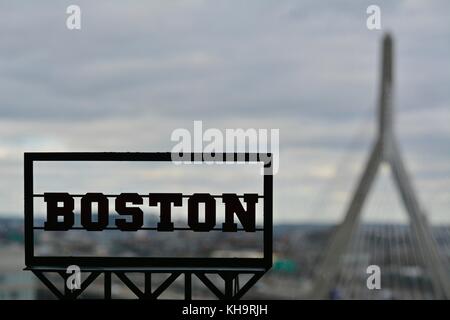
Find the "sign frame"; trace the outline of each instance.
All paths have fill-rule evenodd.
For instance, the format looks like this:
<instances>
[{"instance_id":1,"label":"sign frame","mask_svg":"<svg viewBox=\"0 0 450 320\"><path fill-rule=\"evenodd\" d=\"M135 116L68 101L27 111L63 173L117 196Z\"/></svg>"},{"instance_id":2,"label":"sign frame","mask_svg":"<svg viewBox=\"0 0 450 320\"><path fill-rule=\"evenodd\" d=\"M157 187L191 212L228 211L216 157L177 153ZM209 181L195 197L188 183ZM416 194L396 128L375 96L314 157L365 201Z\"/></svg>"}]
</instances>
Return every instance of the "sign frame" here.
<instances>
[{"instance_id":1,"label":"sign frame","mask_svg":"<svg viewBox=\"0 0 450 320\"><path fill-rule=\"evenodd\" d=\"M197 257L193 258L161 257L111 257L75 256L34 256L34 229L40 229L34 226L34 201L33 166L35 161L122 161L175 162L171 159L178 159L180 155L168 152L25 152L24 157L24 180L25 264L27 269L40 268L63 268L73 264L85 269L126 268L132 268L138 270L156 269L163 270L175 269L186 270L192 269L209 270L268 270L272 267L273 237L273 188L272 157L271 153L229 153L215 154L214 159L221 158L225 162L262 162L264 166L263 187L263 258L209 258ZM192 162L206 162L210 154L196 153L184 154L183 159L189 159L189 154Z\"/></svg>"}]
</instances>

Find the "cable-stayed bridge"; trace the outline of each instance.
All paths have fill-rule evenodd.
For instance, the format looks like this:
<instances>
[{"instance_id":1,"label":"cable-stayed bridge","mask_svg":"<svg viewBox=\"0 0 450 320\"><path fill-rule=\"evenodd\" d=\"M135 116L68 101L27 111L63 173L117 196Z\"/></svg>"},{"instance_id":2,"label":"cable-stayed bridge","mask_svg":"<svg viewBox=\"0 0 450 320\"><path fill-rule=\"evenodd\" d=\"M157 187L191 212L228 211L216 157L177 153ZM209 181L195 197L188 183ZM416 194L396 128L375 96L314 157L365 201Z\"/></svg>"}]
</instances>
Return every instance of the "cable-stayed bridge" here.
<instances>
[{"instance_id":1,"label":"cable-stayed bridge","mask_svg":"<svg viewBox=\"0 0 450 320\"><path fill-rule=\"evenodd\" d=\"M401 298L450 299L450 270L448 260L438 242L441 236L449 230L444 229L437 232L433 232L424 209L420 206L416 192L407 170L394 132L393 109L394 83L394 55L392 38L388 34L383 38L378 120L378 133L364 171L359 180L341 223L336 227L326 248L315 270L313 284L309 297L315 299L339 297L340 298L373 298L380 299ZM361 226L361 217L363 209L381 166L389 167L395 188L407 214L409 224L405 226L394 225L390 226L383 225ZM384 286L384 290L374 291L369 290L366 285L366 267L375 264L381 268L383 283L388 283L389 287Z\"/></svg>"}]
</instances>

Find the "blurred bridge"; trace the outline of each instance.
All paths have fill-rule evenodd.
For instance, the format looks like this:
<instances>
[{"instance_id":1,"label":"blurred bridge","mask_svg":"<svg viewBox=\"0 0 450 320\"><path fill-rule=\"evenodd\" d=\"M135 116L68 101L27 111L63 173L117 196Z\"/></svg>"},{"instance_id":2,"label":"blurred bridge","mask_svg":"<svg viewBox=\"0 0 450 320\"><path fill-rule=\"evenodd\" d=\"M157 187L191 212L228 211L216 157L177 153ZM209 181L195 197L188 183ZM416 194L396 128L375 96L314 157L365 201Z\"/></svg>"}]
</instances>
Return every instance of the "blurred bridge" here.
<instances>
[{"instance_id":1,"label":"blurred bridge","mask_svg":"<svg viewBox=\"0 0 450 320\"><path fill-rule=\"evenodd\" d=\"M365 169L354 192L343 221L336 228L316 270L310 297L314 299L329 298L369 298L382 299L401 298L450 299L450 281L448 261L437 242L437 235L432 232L428 219L420 205L401 156L393 128L393 42L390 35L385 35L382 50L382 65L379 104L378 134ZM409 218L409 226L404 228L396 226L373 227L363 230L360 226L362 208L370 191L377 173L382 164L389 166L396 186ZM366 267L372 264L380 265L383 280L387 280L389 287L372 293L366 286ZM378 250L372 249L378 245Z\"/></svg>"}]
</instances>

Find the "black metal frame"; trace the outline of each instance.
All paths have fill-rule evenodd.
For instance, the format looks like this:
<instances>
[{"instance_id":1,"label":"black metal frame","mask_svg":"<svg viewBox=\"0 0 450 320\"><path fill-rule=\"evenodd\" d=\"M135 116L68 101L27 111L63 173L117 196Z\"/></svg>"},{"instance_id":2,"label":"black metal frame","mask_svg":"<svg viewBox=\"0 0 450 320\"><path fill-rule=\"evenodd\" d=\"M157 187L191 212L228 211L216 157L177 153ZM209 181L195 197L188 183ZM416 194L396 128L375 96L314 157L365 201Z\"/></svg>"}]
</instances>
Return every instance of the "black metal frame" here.
<instances>
[{"instance_id":1,"label":"black metal frame","mask_svg":"<svg viewBox=\"0 0 450 320\"><path fill-rule=\"evenodd\" d=\"M25 231L25 261L26 269L31 271L59 298L76 299L100 274L104 273L105 285L105 298L111 298L111 275L114 274L141 299L157 299L165 289L183 273L185 278L185 299L192 299L192 276L194 275L220 299L239 299L272 266L273 190L273 180L271 154L245 153L226 153L215 155L222 156L223 161L243 162L263 162L266 171L263 178L263 199L264 203L263 216L264 222L262 230L263 234L263 258L174 258L138 257L58 257L52 256L38 257L34 256L34 230L39 228L34 226L33 198L41 196L33 193L33 162L38 161L140 161L171 162L176 155L169 153L108 153L86 152L65 153L52 152L48 153L24 153ZM83 272L91 273L83 283L80 290L73 292L66 290L61 294L43 272L56 272L65 280L65 268L73 264L78 265ZM125 274L131 272L144 273L146 281L146 289L142 293ZM151 273L172 273L169 277L155 292L151 292ZM207 277L207 273L218 274L224 280L225 288L224 292L220 291ZM254 274L243 287L239 289L239 274ZM204 154L198 153L189 153L191 161L204 161Z\"/></svg>"},{"instance_id":2,"label":"black metal frame","mask_svg":"<svg viewBox=\"0 0 450 320\"><path fill-rule=\"evenodd\" d=\"M138 299L149 300L156 300L160 298L161 294L173 284L173 282L184 275L184 296L186 300L192 300L192 284L193 276L197 277L210 291L217 298L223 300L238 300L264 275L267 270L262 269L222 270L210 270L212 271L191 269L187 270L161 269L143 269L139 271L121 268L113 269L87 269L81 272L88 274L84 281L81 281L81 289L70 291L65 284L63 293L56 286L44 273L57 273L65 283L67 279L70 275L66 273L64 268L46 268L36 267L34 268L29 268L54 295L57 299L66 300L77 299L95 280L103 275L103 289L104 299L112 299L111 287L112 275L114 275L134 293ZM152 274L156 273L167 273L170 275L156 288L152 289ZM144 289L142 290L127 276L131 273L139 273L144 274ZM222 291L208 276L208 274L218 274L223 281L224 288ZM240 286L239 275L246 274L251 275L250 279L242 286Z\"/></svg>"}]
</instances>

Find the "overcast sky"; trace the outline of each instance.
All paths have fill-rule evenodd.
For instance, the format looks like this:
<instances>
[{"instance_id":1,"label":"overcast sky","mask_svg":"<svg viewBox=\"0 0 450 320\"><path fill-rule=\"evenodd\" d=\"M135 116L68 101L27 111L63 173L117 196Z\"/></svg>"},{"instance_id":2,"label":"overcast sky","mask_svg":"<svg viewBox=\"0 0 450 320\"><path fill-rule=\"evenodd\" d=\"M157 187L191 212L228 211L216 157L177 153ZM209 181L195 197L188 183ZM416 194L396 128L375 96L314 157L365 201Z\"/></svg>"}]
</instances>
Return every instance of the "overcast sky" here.
<instances>
[{"instance_id":1,"label":"overcast sky","mask_svg":"<svg viewBox=\"0 0 450 320\"><path fill-rule=\"evenodd\" d=\"M193 120L202 120L205 128L251 128L280 129L280 169L275 178L274 222L334 221L341 218L375 135L380 40L384 31L391 30L395 41L395 73L396 89L395 112L396 130L407 166L424 207L434 222L450 222L450 3L446 1L228 1L185 0L179 1L1 1L0 9L0 215L23 215L23 151L170 151L174 144L169 138L175 128L193 129ZM406 217L384 168L365 211L368 219L401 218ZM72 32L66 28L66 6L77 3L82 9L82 30ZM366 7L374 3L381 7L382 31L369 31L366 27ZM234 179L229 179L230 187L241 182L237 174Z\"/></svg>"}]
</instances>

